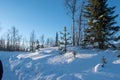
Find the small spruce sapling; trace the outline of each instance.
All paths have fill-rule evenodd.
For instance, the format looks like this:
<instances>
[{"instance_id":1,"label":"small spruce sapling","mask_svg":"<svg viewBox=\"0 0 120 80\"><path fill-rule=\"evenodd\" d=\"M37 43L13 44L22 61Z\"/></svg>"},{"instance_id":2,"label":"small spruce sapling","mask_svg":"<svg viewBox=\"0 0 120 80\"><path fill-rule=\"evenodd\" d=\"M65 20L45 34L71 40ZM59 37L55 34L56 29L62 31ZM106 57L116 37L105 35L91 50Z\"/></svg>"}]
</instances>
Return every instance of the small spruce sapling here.
<instances>
[{"instance_id":1,"label":"small spruce sapling","mask_svg":"<svg viewBox=\"0 0 120 80\"><path fill-rule=\"evenodd\" d=\"M60 43L60 46L64 46L62 48L63 53L66 53L67 51L67 45L68 45L72 44L70 42L71 39L69 31L68 33L65 25L64 30L64 31L60 33L61 35L60 39L61 39L59 43Z\"/></svg>"},{"instance_id":2,"label":"small spruce sapling","mask_svg":"<svg viewBox=\"0 0 120 80\"><path fill-rule=\"evenodd\" d=\"M40 45L38 40L36 40L36 50L39 50L40 49Z\"/></svg>"},{"instance_id":3,"label":"small spruce sapling","mask_svg":"<svg viewBox=\"0 0 120 80\"><path fill-rule=\"evenodd\" d=\"M106 58L103 56L102 59L102 63L101 67L105 68L104 67L104 65L107 64Z\"/></svg>"}]
</instances>

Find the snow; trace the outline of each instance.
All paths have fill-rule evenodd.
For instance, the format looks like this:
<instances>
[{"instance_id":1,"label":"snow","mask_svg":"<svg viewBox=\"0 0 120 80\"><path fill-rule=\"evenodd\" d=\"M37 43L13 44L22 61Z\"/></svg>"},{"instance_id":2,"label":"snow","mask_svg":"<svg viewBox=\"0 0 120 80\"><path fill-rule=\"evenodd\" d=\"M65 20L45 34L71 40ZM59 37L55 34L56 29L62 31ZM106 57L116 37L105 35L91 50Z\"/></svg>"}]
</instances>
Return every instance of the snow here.
<instances>
[{"instance_id":1,"label":"snow","mask_svg":"<svg viewBox=\"0 0 120 80\"><path fill-rule=\"evenodd\" d=\"M97 55L98 54L78 54L77 57L80 58L87 58L85 59L91 58Z\"/></svg>"},{"instance_id":2,"label":"snow","mask_svg":"<svg viewBox=\"0 0 120 80\"><path fill-rule=\"evenodd\" d=\"M28 54L21 54L17 56L18 59L25 58L32 58L30 59L35 60L47 57L47 56L51 56L49 55L45 55L37 53L32 53Z\"/></svg>"},{"instance_id":3,"label":"snow","mask_svg":"<svg viewBox=\"0 0 120 80\"><path fill-rule=\"evenodd\" d=\"M68 63L69 63L73 61L74 59L74 57L72 53L67 53L63 55L59 55L48 59L48 63L51 64L60 64L63 63L61 64Z\"/></svg>"},{"instance_id":4,"label":"snow","mask_svg":"<svg viewBox=\"0 0 120 80\"><path fill-rule=\"evenodd\" d=\"M97 64L94 68L94 72L96 72L96 73L102 70L101 64Z\"/></svg>"},{"instance_id":5,"label":"snow","mask_svg":"<svg viewBox=\"0 0 120 80\"><path fill-rule=\"evenodd\" d=\"M94 23L98 22L98 20L93 20L93 24Z\"/></svg>"},{"instance_id":6,"label":"snow","mask_svg":"<svg viewBox=\"0 0 120 80\"><path fill-rule=\"evenodd\" d=\"M113 64L120 64L120 59L113 61Z\"/></svg>"},{"instance_id":7,"label":"snow","mask_svg":"<svg viewBox=\"0 0 120 80\"><path fill-rule=\"evenodd\" d=\"M2 60L3 64L4 71L2 80L120 80L120 70L119 72L120 64L120 58L116 57L120 54L120 51L114 50L108 50L90 49L84 49L77 47L68 47L68 52L64 54L63 55L59 54L59 51L57 47L52 47L50 48L45 48L35 52L34 53L30 52L0 52L0 59ZM104 68L101 67L102 61L102 56L103 56L106 58L107 64L105 64ZM72 52L74 51L76 52L76 56L75 58Z\"/></svg>"}]
</instances>

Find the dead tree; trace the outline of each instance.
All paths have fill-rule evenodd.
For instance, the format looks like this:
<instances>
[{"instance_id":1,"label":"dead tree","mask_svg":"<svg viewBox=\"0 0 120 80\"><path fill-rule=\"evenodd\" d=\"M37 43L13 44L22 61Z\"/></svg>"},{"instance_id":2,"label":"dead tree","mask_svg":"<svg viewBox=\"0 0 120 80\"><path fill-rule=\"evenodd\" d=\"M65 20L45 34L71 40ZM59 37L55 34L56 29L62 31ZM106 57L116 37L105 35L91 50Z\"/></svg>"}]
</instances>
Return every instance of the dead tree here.
<instances>
[{"instance_id":1,"label":"dead tree","mask_svg":"<svg viewBox=\"0 0 120 80\"><path fill-rule=\"evenodd\" d=\"M77 1L79 0L65 0L65 4L66 8L70 11L72 18L72 43L74 47L75 44L75 14L77 10Z\"/></svg>"}]
</instances>

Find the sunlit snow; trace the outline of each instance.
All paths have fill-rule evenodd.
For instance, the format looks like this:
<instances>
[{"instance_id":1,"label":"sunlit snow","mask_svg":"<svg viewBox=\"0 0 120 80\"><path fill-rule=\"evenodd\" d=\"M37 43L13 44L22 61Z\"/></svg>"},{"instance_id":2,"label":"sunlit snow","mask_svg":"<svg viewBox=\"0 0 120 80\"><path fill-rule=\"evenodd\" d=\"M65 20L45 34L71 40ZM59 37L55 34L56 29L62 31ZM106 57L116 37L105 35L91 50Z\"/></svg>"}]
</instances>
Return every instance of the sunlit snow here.
<instances>
[{"instance_id":1,"label":"sunlit snow","mask_svg":"<svg viewBox=\"0 0 120 80\"><path fill-rule=\"evenodd\" d=\"M45 48L38 51L32 53L30 52L0 52L0 59L2 60L4 69L3 79L1 80L120 80L120 70L119 72L120 64L120 59L116 56L120 54L120 51L114 50L107 50L89 49L84 49L76 47L68 47L68 52L64 54L63 55L59 54L59 51L57 47L54 47L50 48ZM102 56L103 56L106 58L107 64L104 65L104 68L101 67L102 61ZM73 53L71 52L76 51L76 57L74 57Z\"/></svg>"}]
</instances>

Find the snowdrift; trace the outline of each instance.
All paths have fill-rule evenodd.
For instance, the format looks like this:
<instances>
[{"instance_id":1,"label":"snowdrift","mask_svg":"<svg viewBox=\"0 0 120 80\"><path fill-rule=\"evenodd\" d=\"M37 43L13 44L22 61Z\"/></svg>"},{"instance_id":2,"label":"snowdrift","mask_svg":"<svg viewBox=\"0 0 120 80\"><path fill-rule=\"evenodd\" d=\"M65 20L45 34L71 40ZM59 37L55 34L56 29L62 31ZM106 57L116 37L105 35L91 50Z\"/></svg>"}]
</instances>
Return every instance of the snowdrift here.
<instances>
[{"instance_id":1,"label":"snowdrift","mask_svg":"<svg viewBox=\"0 0 120 80\"><path fill-rule=\"evenodd\" d=\"M32 53L28 53L22 52L24 53L18 52L0 52L0 59L2 60L4 68L3 80L120 80L120 70L119 72L120 64L120 59L116 57L119 53L120 55L120 51L106 50L88 49L83 49L76 47L70 47L68 48L68 52L62 55L59 54L58 48L54 47L56 48L51 47L53 48L46 48L41 50L37 52ZM102 56L105 56L107 63L104 68L101 67L102 63ZM75 58L71 51L76 51L76 56Z\"/></svg>"}]
</instances>

